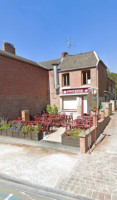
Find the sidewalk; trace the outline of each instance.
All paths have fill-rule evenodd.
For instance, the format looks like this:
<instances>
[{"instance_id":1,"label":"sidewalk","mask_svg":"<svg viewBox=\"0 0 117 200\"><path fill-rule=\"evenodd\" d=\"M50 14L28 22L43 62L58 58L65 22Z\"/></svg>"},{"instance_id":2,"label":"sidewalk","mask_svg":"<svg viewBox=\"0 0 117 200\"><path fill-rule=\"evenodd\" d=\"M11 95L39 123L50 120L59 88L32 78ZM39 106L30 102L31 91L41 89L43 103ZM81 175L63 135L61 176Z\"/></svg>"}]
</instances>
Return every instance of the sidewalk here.
<instances>
[{"instance_id":1,"label":"sidewalk","mask_svg":"<svg viewBox=\"0 0 117 200\"><path fill-rule=\"evenodd\" d=\"M112 117L112 119L109 124L104 131L103 134L105 137L103 141L101 142L91 154L91 155L87 154L78 156L77 162L72 172L71 176L69 176L67 180L63 178L59 184L58 187L59 189L74 193L75 194L87 197L94 199L105 200L117 200L117 111Z\"/></svg>"},{"instance_id":2,"label":"sidewalk","mask_svg":"<svg viewBox=\"0 0 117 200\"><path fill-rule=\"evenodd\" d=\"M24 146L24 141L16 139L18 144L8 144L8 142L11 143L11 142L8 138L3 140L2 135L0 138L3 141L0 145L0 173L11 177L19 180L21 179L33 184L40 186L51 188L63 192L67 192L77 196L81 196L86 197L91 199L108 200L117 200L117 130L117 113L111 116L113 117L109 124L104 131L103 135L105 136L104 140L98 145L90 155L88 153L84 155L65 152L48 148L42 148L38 146L39 144L38 142L26 141Z\"/></svg>"}]
</instances>

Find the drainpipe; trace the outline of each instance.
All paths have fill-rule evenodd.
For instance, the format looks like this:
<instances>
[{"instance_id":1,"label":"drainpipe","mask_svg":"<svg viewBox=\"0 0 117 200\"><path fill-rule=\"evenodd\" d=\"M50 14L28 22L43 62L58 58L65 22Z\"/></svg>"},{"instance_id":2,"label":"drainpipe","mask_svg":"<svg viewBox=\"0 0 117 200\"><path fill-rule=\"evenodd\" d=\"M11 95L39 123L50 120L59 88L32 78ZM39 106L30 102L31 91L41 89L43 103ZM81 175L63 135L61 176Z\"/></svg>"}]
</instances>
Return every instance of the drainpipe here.
<instances>
[{"instance_id":1,"label":"drainpipe","mask_svg":"<svg viewBox=\"0 0 117 200\"><path fill-rule=\"evenodd\" d=\"M56 64L52 64L53 66L53 73L54 85L54 89L58 89L58 79L57 68L58 64L54 63Z\"/></svg>"}]
</instances>

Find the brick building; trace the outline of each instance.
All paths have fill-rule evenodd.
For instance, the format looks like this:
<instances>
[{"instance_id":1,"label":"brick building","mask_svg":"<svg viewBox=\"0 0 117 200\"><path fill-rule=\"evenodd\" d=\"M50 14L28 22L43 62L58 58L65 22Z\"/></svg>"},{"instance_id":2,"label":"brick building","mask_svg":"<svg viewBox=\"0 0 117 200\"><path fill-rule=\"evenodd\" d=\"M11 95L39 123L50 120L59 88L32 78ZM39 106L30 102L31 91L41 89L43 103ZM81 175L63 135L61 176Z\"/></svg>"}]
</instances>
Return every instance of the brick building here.
<instances>
[{"instance_id":1,"label":"brick building","mask_svg":"<svg viewBox=\"0 0 117 200\"><path fill-rule=\"evenodd\" d=\"M3 45L3 50L0 50L0 117L6 117L4 118L14 119L21 114L21 110L26 109L24 110L29 109L31 115L36 114L41 112L45 107L49 101L48 94L48 71L40 66L39 64L24 58L15 55L15 50L14 46L6 42Z\"/></svg>"},{"instance_id":2,"label":"brick building","mask_svg":"<svg viewBox=\"0 0 117 200\"><path fill-rule=\"evenodd\" d=\"M95 51L91 51L91 52L73 55L67 55L67 53L62 53L62 54L61 58L56 59L38 63L47 69L48 69L49 79L49 84L50 104L52 105L56 104L60 112L65 112L68 114L72 112L75 116L88 113L88 95L90 90L96 101L97 106L99 106L101 101L109 101L116 98L116 96L115 83L111 80L108 78L106 65L103 62L98 56Z\"/></svg>"},{"instance_id":3,"label":"brick building","mask_svg":"<svg viewBox=\"0 0 117 200\"><path fill-rule=\"evenodd\" d=\"M4 118L14 119L18 116L20 116L21 110L29 110L30 114L33 115L40 113L46 106L49 102L52 105L56 104L60 112L65 112L68 114L72 112L75 116L83 114L88 113L88 97L90 90L95 98L97 106L99 106L101 101L108 101L115 98L115 83L107 77L107 68L104 63L100 60L95 51L80 54L72 55L67 55L66 51L62 54L61 58L56 59L38 63L32 61L18 56L15 53L15 49L13 45L5 41L3 45L3 50L0 50L0 113L0 117L6 117Z\"/></svg>"}]
</instances>

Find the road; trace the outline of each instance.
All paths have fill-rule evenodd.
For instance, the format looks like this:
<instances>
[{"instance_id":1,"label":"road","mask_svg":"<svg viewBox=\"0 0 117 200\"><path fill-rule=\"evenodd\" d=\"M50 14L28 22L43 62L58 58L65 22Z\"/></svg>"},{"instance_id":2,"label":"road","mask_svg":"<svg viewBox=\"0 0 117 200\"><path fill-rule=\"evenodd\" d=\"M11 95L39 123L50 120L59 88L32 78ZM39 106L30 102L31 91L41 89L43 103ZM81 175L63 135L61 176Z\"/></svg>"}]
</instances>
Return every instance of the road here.
<instances>
[{"instance_id":1,"label":"road","mask_svg":"<svg viewBox=\"0 0 117 200\"><path fill-rule=\"evenodd\" d=\"M77 198L73 198L69 196L65 196L64 194L59 194L55 192L51 192L37 188L32 187L28 186L18 183L10 181L11 180L0 179L0 200L74 200ZM87 198L86 200L88 200Z\"/></svg>"},{"instance_id":2,"label":"road","mask_svg":"<svg viewBox=\"0 0 117 200\"><path fill-rule=\"evenodd\" d=\"M23 186L20 190L17 184L12 184L12 183L8 181L3 181L1 178L0 181L0 200L4 200L2 199L7 200L52 200L52 198L48 198L41 196L38 194L37 195L35 190L24 187L24 188L23 190Z\"/></svg>"}]
</instances>

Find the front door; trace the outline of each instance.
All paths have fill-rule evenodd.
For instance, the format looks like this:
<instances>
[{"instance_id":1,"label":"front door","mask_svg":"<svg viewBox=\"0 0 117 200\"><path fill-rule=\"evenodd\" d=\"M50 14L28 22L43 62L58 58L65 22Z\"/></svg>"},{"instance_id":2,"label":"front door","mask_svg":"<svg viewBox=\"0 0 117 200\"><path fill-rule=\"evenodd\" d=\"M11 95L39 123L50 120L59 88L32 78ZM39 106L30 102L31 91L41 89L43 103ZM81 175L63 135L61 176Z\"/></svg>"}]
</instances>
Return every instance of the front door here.
<instances>
[{"instance_id":1,"label":"front door","mask_svg":"<svg viewBox=\"0 0 117 200\"><path fill-rule=\"evenodd\" d=\"M85 116L83 115L88 113L87 110L87 96L83 96L82 99L82 116Z\"/></svg>"}]
</instances>

